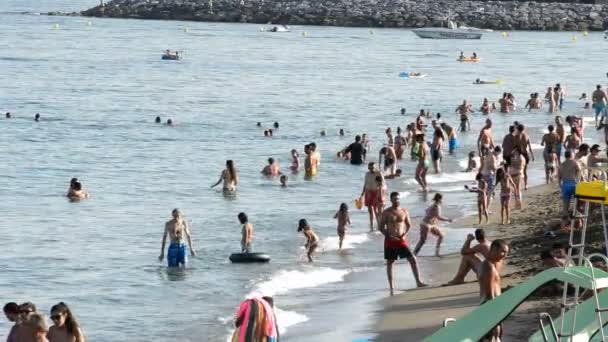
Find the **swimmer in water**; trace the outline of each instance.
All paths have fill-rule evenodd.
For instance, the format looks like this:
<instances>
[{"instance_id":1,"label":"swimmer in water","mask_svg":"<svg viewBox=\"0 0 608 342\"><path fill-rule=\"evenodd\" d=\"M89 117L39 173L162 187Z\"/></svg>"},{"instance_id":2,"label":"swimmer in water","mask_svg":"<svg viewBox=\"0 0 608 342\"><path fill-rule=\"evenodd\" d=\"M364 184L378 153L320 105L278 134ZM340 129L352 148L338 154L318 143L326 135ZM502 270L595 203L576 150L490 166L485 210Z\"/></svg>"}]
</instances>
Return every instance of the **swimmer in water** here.
<instances>
[{"instance_id":1,"label":"swimmer in water","mask_svg":"<svg viewBox=\"0 0 608 342\"><path fill-rule=\"evenodd\" d=\"M261 122L257 122L256 126L259 127L261 127Z\"/></svg>"},{"instance_id":2,"label":"swimmer in water","mask_svg":"<svg viewBox=\"0 0 608 342\"><path fill-rule=\"evenodd\" d=\"M73 178L71 181L70 188L68 192L67 197L72 200L77 200L86 199L90 197L89 193L88 192L83 190L82 185L77 179Z\"/></svg>"},{"instance_id":3,"label":"swimmer in water","mask_svg":"<svg viewBox=\"0 0 608 342\"><path fill-rule=\"evenodd\" d=\"M166 123L167 126L173 126L173 122L172 119L168 119Z\"/></svg>"},{"instance_id":4,"label":"swimmer in water","mask_svg":"<svg viewBox=\"0 0 608 342\"><path fill-rule=\"evenodd\" d=\"M318 165L320 164L320 159L319 154L316 150L316 144L311 142L308 146L308 152L305 159L305 171L306 177L310 178L316 176L317 172Z\"/></svg>"},{"instance_id":5,"label":"swimmer in water","mask_svg":"<svg viewBox=\"0 0 608 342\"><path fill-rule=\"evenodd\" d=\"M218 185L223 181L223 189L224 193L232 193L236 191L236 187L238 183L238 176L232 160L226 160L226 169L223 170L217 182L210 187L212 188Z\"/></svg>"},{"instance_id":6,"label":"swimmer in water","mask_svg":"<svg viewBox=\"0 0 608 342\"><path fill-rule=\"evenodd\" d=\"M253 226L249 222L246 213L242 212L237 215L239 221L242 225L241 253L251 253L252 247L253 231L254 233Z\"/></svg>"},{"instance_id":7,"label":"swimmer in water","mask_svg":"<svg viewBox=\"0 0 608 342\"><path fill-rule=\"evenodd\" d=\"M325 135L326 137L326 132L324 129L320 131L320 136L324 137Z\"/></svg>"},{"instance_id":8,"label":"swimmer in water","mask_svg":"<svg viewBox=\"0 0 608 342\"><path fill-rule=\"evenodd\" d=\"M268 165L265 166L261 172L263 175L272 177L281 175L281 173L278 165L275 161L274 158L269 158L268 161Z\"/></svg>"},{"instance_id":9,"label":"swimmer in water","mask_svg":"<svg viewBox=\"0 0 608 342\"><path fill-rule=\"evenodd\" d=\"M339 136L341 136L341 137L345 135L344 129L340 128L339 131Z\"/></svg>"},{"instance_id":10,"label":"swimmer in water","mask_svg":"<svg viewBox=\"0 0 608 342\"><path fill-rule=\"evenodd\" d=\"M161 123L161 119L160 116L157 116L155 119L155 123Z\"/></svg>"},{"instance_id":11,"label":"swimmer in water","mask_svg":"<svg viewBox=\"0 0 608 342\"><path fill-rule=\"evenodd\" d=\"M184 243L184 236L186 239L190 250L191 256L197 256L192 246L191 235L189 226L183 218L180 210L176 208L172 212L172 219L166 222L161 247L161 253L159 257L159 261L163 261L167 236L169 236L170 242L167 253L167 257L168 267L185 267L187 263L187 249Z\"/></svg>"},{"instance_id":12,"label":"swimmer in water","mask_svg":"<svg viewBox=\"0 0 608 342\"><path fill-rule=\"evenodd\" d=\"M279 129L279 123L278 122L274 122L273 126L275 129Z\"/></svg>"},{"instance_id":13,"label":"swimmer in water","mask_svg":"<svg viewBox=\"0 0 608 342\"><path fill-rule=\"evenodd\" d=\"M484 98L483 102L480 108L480 111L484 114L489 114L495 111L496 107L494 103L490 103L488 99L486 98Z\"/></svg>"},{"instance_id":14,"label":"swimmer in water","mask_svg":"<svg viewBox=\"0 0 608 342\"><path fill-rule=\"evenodd\" d=\"M40 117L41 117L39 113L36 113L34 119L37 123L38 122L40 121Z\"/></svg>"},{"instance_id":15,"label":"swimmer in water","mask_svg":"<svg viewBox=\"0 0 608 342\"><path fill-rule=\"evenodd\" d=\"M280 181L281 187L287 187L288 177L287 175L281 175L280 177Z\"/></svg>"},{"instance_id":16,"label":"swimmer in water","mask_svg":"<svg viewBox=\"0 0 608 342\"><path fill-rule=\"evenodd\" d=\"M5 115L6 118L9 119L11 118L11 113L9 112L8 111Z\"/></svg>"},{"instance_id":17,"label":"swimmer in water","mask_svg":"<svg viewBox=\"0 0 608 342\"><path fill-rule=\"evenodd\" d=\"M339 249L342 249L343 243L348 225L352 224L351 221L348 210L348 207L346 203L341 203L338 212L334 215L334 219L338 220L337 228L337 232L339 239Z\"/></svg>"},{"instance_id":18,"label":"swimmer in water","mask_svg":"<svg viewBox=\"0 0 608 342\"><path fill-rule=\"evenodd\" d=\"M429 232L437 237L437 242L435 250L435 255L439 257L440 255L440 247L444 237L444 234L439 229L437 223L440 221L452 222L452 219L441 216L441 206L443 197L440 193L436 193L433 199L433 203L426 211L425 215L420 224L420 238L414 250L414 254L417 255L422 247L425 243Z\"/></svg>"},{"instance_id":19,"label":"swimmer in water","mask_svg":"<svg viewBox=\"0 0 608 342\"><path fill-rule=\"evenodd\" d=\"M290 168L293 173L297 173L299 170L300 166L299 155L296 149L292 149L291 151L292 161Z\"/></svg>"},{"instance_id":20,"label":"swimmer in water","mask_svg":"<svg viewBox=\"0 0 608 342\"><path fill-rule=\"evenodd\" d=\"M307 252L307 257L309 262L313 262L313 257L312 259L313 254L317 248L319 239L311 227L308 223L306 219L300 219L297 231L302 232L306 239L306 243L304 247L306 248Z\"/></svg>"},{"instance_id":21,"label":"swimmer in water","mask_svg":"<svg viewBox=\"0 0 608 342\"><path fill-rule=\"evenodd\" d=\"M401 108L401 115L405 115L406 113L406 109L405 108Z\"/></svg>"}]
</instances>

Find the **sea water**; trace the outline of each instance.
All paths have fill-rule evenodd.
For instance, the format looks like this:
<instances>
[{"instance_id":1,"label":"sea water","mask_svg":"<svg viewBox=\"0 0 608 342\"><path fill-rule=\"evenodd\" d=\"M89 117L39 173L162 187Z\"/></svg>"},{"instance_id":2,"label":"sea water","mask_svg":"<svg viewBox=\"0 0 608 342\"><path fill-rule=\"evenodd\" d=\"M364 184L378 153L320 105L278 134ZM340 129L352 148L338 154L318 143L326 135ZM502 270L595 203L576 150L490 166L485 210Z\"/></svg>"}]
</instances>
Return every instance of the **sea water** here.
<instances>
[{"instance_id":1,"label":"sea water","mask_svg":"<svg viewBox=\"0 0 608 342\"><path fill-rule=\"evenodd\" d=\"M261 33L258 25L51 17L34 13L78 10L96 5L98 1L7 1L0 2L0 112L13 112L13 120L0 119L0 222L3 232L0 257L2 301L34 301L43 313L60 300L71 305L91 341L224 341L229 334L235 309L242 299L255 294L275 295L283 337L291 341L334 341L368 336L369 319L360 304L387 295L381 235L368 233L367 211L355 209L353 201L361 191L365 166L355 167L333 157L358 134L367 133L371 139L370 160L375 160L387 127L407 126L421 108L441 113L444 120L457 127L456 107L466 98L477 108L485 96L496 102L504 91L514 93L521 109L532 91L544 96L545 88L561 81L568 94L563 114L587 115L577 96L605 82L604 42L600 32L572 42L573 33L513 32L505 39L496 31L477 41L438 41L418 39L410 30L353 28L292 26L292 33ZM402 193L402 204L419 220L435 191L444 192L444 215L457 219L474 212L476 195L464 191L463 184L474 184L474 174L461 172L486 118L477 113L471 116L472 131L460 135L461 146L453 156L445 154L442 175L429 174L430 196L422 195L413 179L414 164L408 160L399 162L405 176L388 182L390 190ZM164 224L174 207L181 208L192 227L197 254L185 271L172 271L157 261ZM304 144L315 141L323 157L318 175L310 182L289 173L289 188L280 188L277 180L259 176L268 157L277 159L286 173L292 147L301 152ZM540 150L536 144L553 117L543 110L530 113L522 109L510 114L492 114L497 142L515 119L527 124L538 161L531 165L530 184L544 183ZM246 212L255 228L254 249L272 256L272 263L262 265L232 265L226 257L239 250L240 230L236 214ZM240 179L237 197L228 199L209 186L217 180L227 158L234 160ZM306 217L322 240L314 265L305 262L304 240L296 231L298 219ZM341 202L349 203L353 224L346 237L345 250L339 252L334 215ZM79 177L92 198L73 204L64 198L70 177ZM419 259L424 277L432 281L434 239L430 237ZM445 253L457 252L469 230L446 229ZM414 285L408 266L398 265L398 288L403 289ZM183 61L160 61L164 49L183 50ZM456 63L460 51L481 56L482 63ZM399 79L402 70L429 74L425 79ZM264 138L262 132L276 121L281 123L273 138ZM503 85L472 85L476 78L505 81ZM156 116L175 121L174 128L152 123ZM593 129L586 129L587 141L600 141ZM10 324L0 322L0 339L8 332ZM409 240L417 242L418 226L414 225ZM32 119L38 111L43 119L37 124ZM336 134L341 127L347 132L344 138Z\"/></svg>"}]
</instances>

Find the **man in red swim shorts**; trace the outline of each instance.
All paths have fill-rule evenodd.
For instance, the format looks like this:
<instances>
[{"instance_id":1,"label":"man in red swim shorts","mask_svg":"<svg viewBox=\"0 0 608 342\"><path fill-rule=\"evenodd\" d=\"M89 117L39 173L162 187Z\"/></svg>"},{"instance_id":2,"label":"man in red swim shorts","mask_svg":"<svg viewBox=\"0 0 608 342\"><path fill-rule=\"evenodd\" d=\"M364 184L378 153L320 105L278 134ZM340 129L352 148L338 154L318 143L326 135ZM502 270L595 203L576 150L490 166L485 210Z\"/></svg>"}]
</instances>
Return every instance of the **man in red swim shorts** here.
<instances>
[{"instance_id":1,"label":"man in red swim shorts","mask_svg":"<svg viewBox=\"0 0 608 342\"><path fill-rule=\"evenodd\" d=\"M382 178L382 183L384 183L384 177L380 171L376 169L374 161L368 164L368 172L366 173L362 192L360 197L365 196L365 204L368 208L370 224L370 231L374 231L373 224L375 216L375 209L381 199L381 194L380 189L376 180L378 176Z\"/></svg>"},{"instance_id":2,"label":"man in red swim shorts","mask_svg":"<svg viewBox=\"0 0 608 342\"><path fill-rule=\"evenodd\" d=\"M409 215L406 209L400 208L400 199L398 191L390 193L391 206L382 213L379 230L385 236L384 247L384 256L387 261L387 274L391 297L394 293L393 268L394 262L398 259L407 259L410 264L417 286L420 287L428 286L421 281L416 258L409 248L406 236L411 227L411 223Z\"/></svg>"}]
</instances>

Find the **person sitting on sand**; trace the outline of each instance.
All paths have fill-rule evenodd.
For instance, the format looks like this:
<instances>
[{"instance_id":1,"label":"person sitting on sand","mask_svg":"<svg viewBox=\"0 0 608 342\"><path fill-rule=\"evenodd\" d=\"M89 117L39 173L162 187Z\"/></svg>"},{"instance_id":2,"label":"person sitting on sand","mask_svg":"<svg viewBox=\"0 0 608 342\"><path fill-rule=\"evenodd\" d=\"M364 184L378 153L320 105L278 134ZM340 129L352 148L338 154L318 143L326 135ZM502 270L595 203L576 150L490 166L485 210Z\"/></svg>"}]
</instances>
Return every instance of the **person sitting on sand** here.
<instances>
[{"instance_id":1,"label":"person sitting on sand","mask_svg":"<svg viewBox=\"0 0 608 342\"><path fill-rule=\"evenodd\" d=\"M490 251L487 258L481 265L479 275L480 305L497 297L501 294L501 278L500 273L509 251L509 245L504 241L500 239L493 241L490 246ZM499 324L486 335L483 340L495 340L503 335L502 326Z\"/></svg>"},{"instance_id":2,"label":"person sitting on sand","mask_svg":"<svg viewBox=\"0 0 608 342\"><path fill-rule=\"evenodd\" d=\"M172 219L166 222L161 247L161 253L159 257L159 261L164 260L164 253L167 237L169 235L170 243L167 254L168 267L185 267L187 263L187 249L183 241L185 236L192 257L197 255L192 247L192 240L189 226L183 217L179 209L175 208L172 212Z\"/></svg>"},{"instance_id":3,"label":"person sitting on sand","mask_svg":"<svg viewBox=\"0 0 608 342\"><path fill-rule=\"evenodd\" d=\"M551 250L547 252L549 252L550 258L545 258L542 262L542 270L544 270L555 267L563 267L568 264L569 265L573 265L572 260L568 261L566 247L561 243L557 242L552 245Z\"/></svg>"},{"instance_id":4,"label":"person sitting on sand","mask_svg":"<svg viewBox=\"0 0 608 342\"><path fill-rule=\"evenodd\" d=\"M254 232L253 227L249 222L246 213L242 212L237 215L239 221L242 225L241 253L251 253L252 246L253 232Z\"/></svg>"},{"instance_id":5,"label":"person sitting on sand","mask_svg":"<svg viewBox=\"0 0 608 342\"><path fill-rule=\"evenodd\" d=\"M384 257L386 261L388 284L389 282L390 295L394 296L394 288L393 265L396 260L404 258L408 260L417 286L420 287L428 286L421 281L416 257L412 253L408 245L408 242L406 237L411 227L411 223L409 214L407 210L400 207L400 196L398 192L392 192L390 195L391 206L384 211L381 216L381 223L379 229L384 236Z\"/></svg>"},{"instance_id":6,"label":"person sitting on sand","mask_svg":"<svg viewBox=\"0 0 608 342\"><path fill-rule=\"evenodd\" d=\"M481 225L482 220L482 216L485 216L486 224L488 223L488 185L481 173L476 174L477 187L472 188L467 185L463 186L470 192L478 193L477 203L478 211L478 224Z\"/></svg>"},{"instance_id":7,"label":"person sitting on sand","mask_svg":"<svg viewBox=\"0 0 608 342\"><path fill-rule=\"evenodd\" d=\"M306 239L305 248L307 251L307 257L309 262L314 262L312 257L314 253L318 246L319 239L308 223L306 219L301 219L298 224L297 232L302 232Z\"/></svg>"},{"instance_id":8,"label":"person sitting on sand","mask_svg":"<svg viewBox=\"0 0 608 342\"><path fill-rule=\"evenodd\" d=\"M461 249L461 254L462 256L459 268L456 274L452 280L448 282L448 285L456 285L464 283L466 277L469 271L473 271L477 276L479 272L479 268L484 260L488 258L491 242L486 239L484 230L480 228L475 230L474 235L469 233ZM478 244L473 247L471 247L472 240L476 240Z\"/></svg>"},{"instance_id":9,"label":"person sitting on sand","mask_svg":"<svg viewBox=\"0 0 608 342\"><path fill-rule=\"evenodd\" d=\"M452 219L441 216L441 206L443 197L441 193L436 193L433 199L433 202L431 206L427 208L425 215L420 224L420 237L413 254L417 255L422 247L425 243L429 232L437 237L437 241L435 251L435 256L439 257L440 251L440 247L444 237L444 234L439 229L437 225L438 221L452 222Z\"/></svg>"},{"instance_id":10,"label":"person sitting on sand","mask_svg":"<svg viewBox=\"0 0 608 342\"><path fill-rule=\"evenodd\" d=\"M581 173L581 168L580 164L576 162L573 158L572 151L568 150L565 153L565 161L561 165L559 169L558 176L559 181L561 190L561 195L563 202L563 210L564 214L568 213L570 209L570 203L575 193L576 186L577 182L580 177Z\"/></svg>"},{"instance_id":11,"label":"person sitting on sand","mask_svg":"<svg viewBox=\"0 0 608 342\"><path fill-rule=\"evenodd\" d=\"M273 177L277 176L281 174L282 174L277 163L275 162L274 158L269 158L268 161L268 165L265 166L261 172L263 175Z\"/></svg>"},{"instance_id":12,"label":"person sitting on sand","mask_svg":"<svg viewBox=\"0 0 608 342\"><path fill-rule=\"evenodd\" d=\"M338 220L337 231L339 239L339 249L342 249L344 239L347 228L347 225L351 225L351 220L348 211L348 207L346 203L341 203L338 212L337 211L333 218Z\"/></svg>"},{"instance_id":13,"label":"person sitting on sand","mask_svg":"<svg viewBox=\"0 0 608 342\"><path fill-rule=\"evenodd\" d=\"M68 198L72 200L79 200L89 198L90 196L88 192L82 189L82 185L77 179L73 178L71 182L71 185L67 195Z\"/></svg>"}]
</instances>

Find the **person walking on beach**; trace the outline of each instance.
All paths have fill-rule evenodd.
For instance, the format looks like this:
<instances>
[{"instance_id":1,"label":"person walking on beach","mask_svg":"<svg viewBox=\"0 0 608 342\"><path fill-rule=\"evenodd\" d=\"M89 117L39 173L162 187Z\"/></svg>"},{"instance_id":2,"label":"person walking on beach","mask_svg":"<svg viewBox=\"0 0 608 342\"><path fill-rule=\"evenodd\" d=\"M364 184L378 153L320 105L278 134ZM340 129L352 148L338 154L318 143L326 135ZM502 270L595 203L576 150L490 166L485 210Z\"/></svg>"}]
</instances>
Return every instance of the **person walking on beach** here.
<instances>
[{"instance_id":1,"label":"person walking on beach","mask_svg":"<svg viewBox=\"0 0 608 342\"><path fill-rule=\"evenodd\" d=\"M426 192L428 189L426 179L427 174L429 165L428 156L429 155L427 145L424 139L424 134L420 134L416 136L416 141L418 148L416 155L418 161L415 172L415 178L418 183L421 187L423 192Z\"/></svg>"},{"instance_id":2,"label":"person walking on beach","mask_svg":"<svg viewBox=\"0 0 608 342\"><path fill-rule=\"evenodd\" d=\"M517 209L521 209L522 203L523 179L523 171L526 164L525 159L521 154L519 149L517 146L512 152L508 168L508 172L513 181L515 185L514 193L515 197L515 206Z\"/></svg>"},{"instance_id":3,"label":"person walking on beach","mask_svg":"<svg viewBox=\"0 0 608 342\"><path fill-rule=\"evenodd\" d=\"M48 335L49 342L85 342L85 337L79 325L67 304L61 302L51 307L51 315L50 317L54 324L49 330Z\"/></svg>"},{"instance_id":4,"label":"person walking on beach","mask_svg":"<svg viewBox=\"0 0 608 342\"><path fill-rule=\"evenodd\" d=\"M381 190L376 179L378 177L384 178L381 172L376 169L374 161L368 164L368 171L365 176L363 188L360 197L364 197L365 201L365 205L368 209L370 226L370 231L374 231L373 224L375 217L375 211L379 201L381 200Z\"/></svg>"},{"instance_id":5,"label":"person walking on beach","mask_svg":"<svg viewBox=\"0 0 608 342\"><path fill-rule=\"evenodd\" d=\"M339 249L342 249L344 239L347 228L347 225L351 225L351 219L348 211L348 207L346 203L341 203L338 212L337 211L333 218L338 220L337 228L337 232L339 239Z\"/></svg>"},{"instance_id":6,"label":"person walking on beach","mask_svg":"<svg viewBox=\"0 0 608 342\"><path fill-rule=\"evenodd\" d=\"M601 113L601 118L602 122L606 114L606 104L608 101L608 97L605 91L603 90L601 85L597 85L595 90L592 94L593 107L595 110L595 126L599 126L598 117Z\"/></svg>"},{"instance_id":7,"label":"person walking on beach","mask_svg":"<svg viewBox=\"0 0 608 342\"><path fill-rule=\"evenodd\" d=\"M395 261L403 258L407 259L410 264L414 278L418 287L428 286L422 282L420 276L416 257L411 253L406 236L411 228L411 223L408 211L404 208L400 208L400 196L398 192L392 192L390 195L391 206L384 211L381 216L381 223L379 230L385 236L384 245L384 257L387 263L387 275L391 297L394 295L394 279L393 266Z\"/></svg>"},{"instance_id":8,"label":"person walking on beach","mask_svg":"<svg viewBox=\"0 0 608 342\"><path fill-rule=\"evenodd\" d=\"M222 189L224 193L233 193L236 191L236 187L238 183L238 178L236 170L234 166L234 162L231 160L226 160L226 169L223 170L217 182L210 187L213 188L218 185L223 181L223 185Z\"/></svg>"},{"instance_id":9,"label":"person walking on beach","mask_svg":"<svg viewBox=\"0 0 608 342\"><path fill-rule=\"evenodd\" d=\"M253 226L249 223L247 213L242 212L237 215L239 221L242 225L242 229L241 232L242 236L241 243L241 253L251 253L252 247L253 231L254 233Z\"/></svg>"},{"instance_id":10,"label":"person walking on beach","mask_svg":"<svg viewBox=\"0 0 608 342\"><path fill-rule=\"evenodd\" d=\"M278 164L276 163L274 158L269 158L268 161L268 165L267 165L263 168L261 172L264 176L273 177L279 176L281 173L280 169Z\"/></svg>"},{"instance_id":11,"label":"person walking on beach","mask_svg":"<svg viewBox=\"0 0 608 342\"><path fill-rule=\"evenodd\" d=\"M159 257L159 261L163 261L167 235L170 239L170 243L167 254L168 267L185 267L187 263L187 249L184 243L184 237L186 238L191 256L197 256L192 246L192 242L190 229L183 217L180 210L176 208L172 212L172 218L170 221L166 222L161 246L161 253Z\"/></svg>"},{"instance_id":12,"label":"person walking on beach","mask_svg":"<svg viewBox=\"0 0 608 342\"><path fill-rule=\"evenodd\" d=\"M471 188L467 185L464 186L468 191L473 192L478 194L477 202L478 212L478 225L481 225L482 221L482 217L485 216L486 224L487 224L489 220L488 213L488 186L484 178L480 172L476 177L477 187Z\"/></svg>"},{"instance_id":13,"label":"person walking on beach","mask_svg":"<svg viewBox=\"0 0 608 342\"><path fill-rule=\"evenodd\" d=\"M497 166L496 158L493 152L482 147L482 152L480 174L484 181L486 186L486 198L487 200L486 205L486 209L489 209L492 203L492 200L494 196L495 180L495 174Z\"/></svg>"},{"instance_id":14,"label":"person walking on beach","mask_svg":"<svg viewBox=\"0 0 608 342\"><path fill-rule=\"evenodd\" d=\"M482 155L482 148L486 147L485 148L491 151L494 147L494 143L492 133L492 121L487 118L484 126L481 130L477 142L478 151L479 155Z\"/></svg>"},{"instance_id":15,"label":"person walking on beach","mask_svg":"<svg viewBox=\"0 0 608 342\"><path fill-rule=\"evenodd\" d=\"M481 227L475 230L474 234L469 234L462 247L460 252L462 256L460 265L456 274L452 280L447 283L449 285L454 285L463 284L468 273L472 270L477 276L479 273L480 267L484 260L488 259L490 250L490 241L486 239L485 232ZM478 244L471 248L471 243L476 240Z\"/></svg>"},{"instance_id":16,"label":"person walking on beach","mask_svg":"<svg viewBox=\"0 0 608 342\"><path fill-rule=\"evenodd\" d=\"M500 274L505 260L509 252L509 246L504 240L498 239L491 243L488 257L481 265L479 275L479 284L481 305L497 297L501 294L501 278ZM501 325L497 325L486 337L492 339L500 338L503 334Z\"/></svg>"},{"instance_id":17,"label":"person walking on beach","mask_svg":"<svg viewBox=\"0 0 608 342\"><path fill-rule=\"evenodd\" d=\"M527 190L528 188L528 179L527 168L530 162L530 160L534 161L535 160L530 141L528 134L525 131L525 126L522 124L518 124L516 127L516 146L518 146L520 152L525 159L525 163L523 171L524 179L523 178L524 184L524 189Z\"/></svg>"},{"instance_id":18,"label":"person walking on beach","mask_svg":"<svg viewBox=\"0 0 608 342\"><path fill-rule=\"evenodd\" d=\"M565 160L560 166L558 174L559 184L560 182L561 195L563 202L563 213L565 214L569 213L570 203L572 199L575 194L576 185L581 175L581 169L580 164L575 161L573 157L572 151L568 150L565 153Z\"/></svg>"},{"instance_id":19,"label":"person walking on beach","mask_svg":"<svg viewBox=\"0 0 608 342\"><path fill-rule=\"evenodd\" d=\"M313 262L313 257L312 259L313 254L317 248L319 239L308 223L306 219L301 219L298 224L297 232L302 232L306 239L305 248L307 251L307 257L309 262Z\"/></svg>"},{"instance_id":20,"label":"person walking on beach","mask_svg":"<svg viewBox=\"0 0 608 342\"><path fill-rule=\"evenodd\" d=\"M505 170L504 168L499 168L496 173L496 183L501 185L500 199L501 209L501 225L510 224L510 206L511 198L512 194L516 188L516 186L511 177Z\"/></svg>"},{"instance_id":21,"label":"person walking on beach","mask_svg":"<svg viewBox=\"0 0 608 342\"><path fill-rule=\"evenodd\" d=\"M435 251L435 256L440 256L440 247L444 237L444 234L439 229L437 225L438 221L452 222L452 220L441 215L441 206L443 197L440 193L436 193L433 199L433 202L431 206L427 208L425 215L420 224L420 237L413 254L417 255L427 239L429 232L435 236L436 236L437 240Z\"/></svg>"},{"instance_id":22,"label":"person walking on beach","mask_svg":"<svg viewBox=\"0 0 608 342\"><path fill-rule=\"evenodd\" d=\"M350 163L353 165L360 165L364 163L365 148L361 142L362 138L358 134L355 138L355 142L351 143L344 151L345 155L350 153Z\"/></svg>"}]
</instances>

